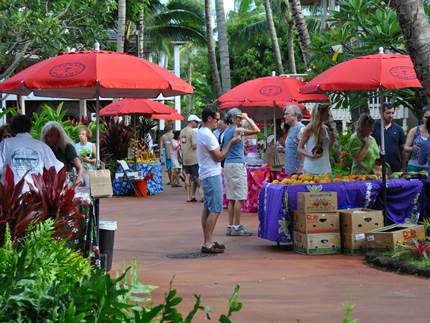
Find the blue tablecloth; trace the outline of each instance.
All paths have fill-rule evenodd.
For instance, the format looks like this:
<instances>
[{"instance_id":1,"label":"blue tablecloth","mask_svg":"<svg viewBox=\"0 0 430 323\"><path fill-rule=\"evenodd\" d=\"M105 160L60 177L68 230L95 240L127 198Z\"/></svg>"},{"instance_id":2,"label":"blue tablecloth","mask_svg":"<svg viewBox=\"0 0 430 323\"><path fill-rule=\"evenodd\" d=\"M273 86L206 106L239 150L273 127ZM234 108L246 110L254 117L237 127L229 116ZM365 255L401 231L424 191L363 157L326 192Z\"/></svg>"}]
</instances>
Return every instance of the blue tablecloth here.
<instances>
[{"instance_id":1,"label":"blue tablecloth","mask_svg":"<svg viewBox=\"0 0 430 323\"><path fill-rule=\"evenodd\" d=\"M149 164L129 164L131 171L141 171L144 177L151 173L153 178L147 181L147 185L148 193L152 195L163 191L162 172L163 172L162 167L160 162ZM128 195L133 195L134 193L132 185L129 181L123 180L119 180L115 179L113 182L113 194L121 196ZM123 167L119 166L115 172L123 173L122 168Z\"/></svg>"},{"instance_id":2,"label":"blue tablecloth","mask_svg":"<svg viewBox=\"0 0 430 323\"><path fill-rule=\"evenodd\" d=\"M277 242L288 242L292 241L291 233L292 225L292 214L293 210L297 209L297 193L309 191L308 187L313 185L298 184L294 185L284 185L265 183L259 194L259 206L258 210L259 222L258 237ZM390 220L395 223L417 223L420 213L422 205L421 199L423 194L423 183L419 180L412 180L396 179L387 181L387 215ZM380 209L382 202L380 195L382 185L381 181L375 180L370 181L360 181L331 183L321 184L323 191L333 191L338 193L338 209L355 208L361 207L368 208Z\"/></svg>"}]
</instances>

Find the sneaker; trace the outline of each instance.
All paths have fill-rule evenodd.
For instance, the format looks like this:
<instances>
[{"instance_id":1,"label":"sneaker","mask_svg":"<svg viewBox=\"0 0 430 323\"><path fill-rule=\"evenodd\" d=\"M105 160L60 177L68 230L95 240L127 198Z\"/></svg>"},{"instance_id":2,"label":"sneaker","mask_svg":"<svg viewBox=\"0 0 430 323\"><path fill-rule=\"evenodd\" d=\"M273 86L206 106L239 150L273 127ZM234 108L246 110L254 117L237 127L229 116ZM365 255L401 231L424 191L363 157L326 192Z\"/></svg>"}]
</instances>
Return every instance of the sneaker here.
<instances>
[{"instance_id":1,"label":"sneaker","mask_svg":"<svg viewBox=\"0 0 430 323\"><path fill-rule=\"evenodd\" d=\"M251 236L253 235L252 232L247 231L247 229L242 225L240 225L238 229L233 229L233 227L230 235L233 236Z\"/></svg>"},{"instance_id":2,"label":"sneaker","mask_svg":"<svg viewBox=\"0 0 430 323\"><path fill-rule=\"evenodd\" d=\"M227 227L226 234L226 236L231 236L232 235L233 227L229 227L231 226Z\"/></svg>"},{"instance_id":3,"label":"sneaker","mask_svg":"<svg viewBox=\"0 0 430 323\"><path fill-rule=\"evenodd\" d=\"M224 249L220 249L218 248L214 245L213 245L210 247L202 246L201 248L201 252L204 253L213 254L224 253Z\"/></svg>"},{"instance_id":4,"label":"sneaker","mask_svg":"<svg viewBox=\"0 0 430 323\"><path fill-rule=\"evenodd\" d=\"M225 250L225 245L217 242L216 240L213 244L214 247L218 249Z\"/></svg>"}]
</instances>

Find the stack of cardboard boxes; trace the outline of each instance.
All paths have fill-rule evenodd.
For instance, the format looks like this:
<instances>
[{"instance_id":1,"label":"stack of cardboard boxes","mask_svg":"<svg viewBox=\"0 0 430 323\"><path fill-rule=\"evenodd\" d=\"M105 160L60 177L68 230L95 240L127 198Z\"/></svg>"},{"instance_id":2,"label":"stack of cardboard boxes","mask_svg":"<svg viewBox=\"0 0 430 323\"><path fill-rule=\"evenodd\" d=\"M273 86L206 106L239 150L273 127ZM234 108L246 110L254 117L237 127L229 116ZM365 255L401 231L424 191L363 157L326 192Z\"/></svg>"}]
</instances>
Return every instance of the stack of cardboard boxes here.
<instances>
[{"instance_id":1,"label":"stack of cardboard boxes","mask_svg":"<svg viewBox=\"0 0 430 323\"><path fill-rule=\"evenodd\" d=\"M397 224L384 227L384 219L382 211L361 208L353 209L337 210L337 192L299 192L297 198L297 210L293 212L294 233L294 250L299 253L310 255L331 254L338 253L342 249L345 254L360 254L372 249L391 249L410 240L425 240L425 226L409 224Z\"/></svg>"},{"instance_id":2,"label":"stack of cardboard boxes","mask_svg":"<svg viewBox=\"0 0 430 323\"><path fill-rule=\"evenodd\" d=\"M300 192L297 199L298 205L298 209L294 213L293 217L294 225L294 249L296 252L310 255L325 254L332 254L340 252L339 214L337 211L337 192Z\"/></svg>"},{"instance_id":3,"label":"stack of cardboard boxes","mask_svg":"<svg viewBox=\"0 0 430 323\"><path fill-rule=\"evenodd\" d=\"M382 211L368 209L359 208L355 209L350 209L340 210L340 215L342 239L342 249L344 253L351 254L356 254L363 253L367 250L367 246L365 233L369 231L383 227L384 221Z\"/></svg>"}]
</instances>

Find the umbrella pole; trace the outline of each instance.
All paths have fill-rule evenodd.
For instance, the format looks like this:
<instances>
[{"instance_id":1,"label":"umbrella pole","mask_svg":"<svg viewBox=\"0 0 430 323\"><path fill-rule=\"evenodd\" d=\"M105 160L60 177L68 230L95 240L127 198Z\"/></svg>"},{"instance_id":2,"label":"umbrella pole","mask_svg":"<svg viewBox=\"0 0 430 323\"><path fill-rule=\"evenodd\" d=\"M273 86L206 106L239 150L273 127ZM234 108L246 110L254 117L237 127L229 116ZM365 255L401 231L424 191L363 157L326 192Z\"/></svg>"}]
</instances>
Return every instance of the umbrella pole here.
<instances>
[{"instance_id":1,"label":"umbrella pole","mask_svg":"<svg viewBox=\"0 0 430 323\"><path fill-rule=\"evenodd\" d=\"M96 85L96 169L99 169L100 165L100 120L99 111L100 105L98 92L98 82Z\"/></svg>"},{"instance_id":2,"label":"umbrella pole","mask_svg":"<svg viewBox=\"0 0 430 323\"><path fill-rule=\"evenodd\" d=\"M276 147L276 141L277 137L275 136L277 136L276 131L276 114L275 107L273 107L273 126L274 142L274 147Z\"/></svg>"},{"instance_id":3,"label":"umbrella pole","mask_svg":"<svg viewBox=\"0 0 430 323\"><path fill-rule=\"evenodd\" d=\"M385 221L387 225L387 198L386 179L386 175L385 152L385 130L384 109L384 89L380 86L378 91L379 95L380 107L381 133L381 152L380 152L382 167L382 184L381 195L383 206L382 204L382 209L384 217L384 221Z\"/></svg>"}]
</instances>

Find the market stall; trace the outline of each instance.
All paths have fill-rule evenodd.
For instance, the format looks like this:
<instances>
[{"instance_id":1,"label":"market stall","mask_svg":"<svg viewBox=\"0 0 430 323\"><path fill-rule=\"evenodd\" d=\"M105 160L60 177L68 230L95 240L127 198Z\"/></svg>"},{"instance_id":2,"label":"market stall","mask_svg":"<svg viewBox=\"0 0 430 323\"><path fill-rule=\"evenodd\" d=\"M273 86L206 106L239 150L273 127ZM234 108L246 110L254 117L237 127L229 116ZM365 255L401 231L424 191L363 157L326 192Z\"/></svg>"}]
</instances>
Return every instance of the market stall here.
<instances>
[{"instance_id":1,"label":"market stall","mask_svg":"<svg viewBox=\"0 0 430 323\"><path fill-rule=\"evenodd\" d=\"M259 193L261 189L266 181L270 181L275 175L275 173L271 171L267 165L261 166L246 166L247 173L248 189L247 199L243 202L241 210L244 212L253 213L257 212L258 208L258 199ZM223 199L224 208L227 208L228 204L228 200L225 191L225 186L223 189L223 193L224 201Z\"/></svg>"},{"instance_id":2,"label":"market stall","mask_svg":"<svg viewBox=\"0 0 430 323\"><path fill-rule=\"evenodd\" d=\"M113 183L113 193L118 196L131 195L135 194L135 189L140 190L144 189L146 185L147 192L150 196L163 191L163 187L162 176L163 172L161 162L156 162L154 163L128 163L132 171L140 172L140 179L128 179L123 177L121 178L116 178L120 176L115 176ZM116 174L120 174L124 173L122 166L118 166L116 170Z\"/></svg>"},{"instance_id":3,"label":"market stall","mask_svg":"<svg viewBox=\"0 0 430 323\"><path fill-rule=\"evenodd\" d=\"M264 184L259 194L258 207L259 224L258 233L258 237L279 243L291 241L291 225L292 214L293 210L297 209L297 192L309 192L313 187L321 186L321 191L332 192L337 192L339 209L356 208L373 208L380 209L382 205L381 192L382 184L380 180L368 180L364 181L357 181L316 184L301 184L287 185L267 183ZM387 215L388 219L395 223L417 223L422 207L423 181L416 179L411 180L399 179L392 179L387 181Z\"/></svg>"}]
</instances>

